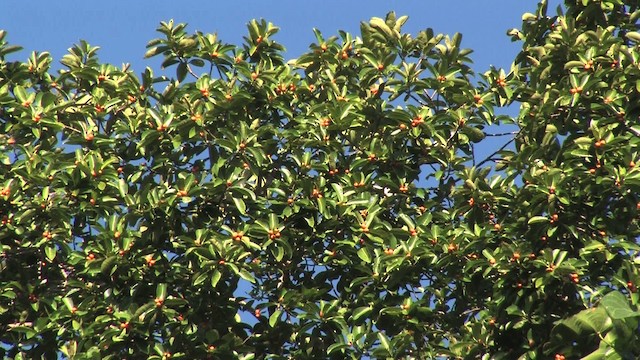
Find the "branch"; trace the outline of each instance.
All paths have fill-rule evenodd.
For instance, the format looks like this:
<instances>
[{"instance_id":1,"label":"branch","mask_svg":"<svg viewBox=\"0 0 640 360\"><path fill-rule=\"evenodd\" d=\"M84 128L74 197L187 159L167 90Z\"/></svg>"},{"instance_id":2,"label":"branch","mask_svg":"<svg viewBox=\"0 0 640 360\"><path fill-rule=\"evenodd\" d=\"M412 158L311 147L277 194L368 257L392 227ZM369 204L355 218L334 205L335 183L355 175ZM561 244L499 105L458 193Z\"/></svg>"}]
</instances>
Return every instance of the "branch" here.
<instances>
[{"instance_id":1,"label":"branch","mask_svg":"<svg viewBox=\"0 0 640 360\"><path fill-rule=\"evenodd\" d=\"M518 131L513 131L515 132L511 132L499 133L493 134L485 133L486 136L497 137L510 135L514 135L518 134Z\"/></svg>"},{"instance_id":2,"label":"branch","mask_svg":"<svg viewBox=\"0 0 640 360\"><path fill-rule=\"evenodd\" d=\"M640 132L636 130L631 127L628 127L628 129L631 133L637 137L640 137Z\"/></svg>"},{"instance_id":3,"label":"branch","mask_svg":"<svg viewBox=\"0 0 640 360\"><path fill-rule=\"evenodd\" d=\"M515 138L513 138L507 142L497 150L488 156L480 162L475 165L476 167L480 167L481 166L487 162L492 160L493 156L497 155L498 153L502 151L508 146L515 141Z\"/></svg>"},{"instance_id":4,"label":"branch","mask_svg":"<svg viewBox=\"0 0 640 360\"><path fill-rule=\"evenodd\" d=\"M187 70L189 74L191 74L196 80L199 79L199 78L192 69L188 62L182 57L179 57L180 62L184 64L185 64Z\"/></svg>"}]
</instances>

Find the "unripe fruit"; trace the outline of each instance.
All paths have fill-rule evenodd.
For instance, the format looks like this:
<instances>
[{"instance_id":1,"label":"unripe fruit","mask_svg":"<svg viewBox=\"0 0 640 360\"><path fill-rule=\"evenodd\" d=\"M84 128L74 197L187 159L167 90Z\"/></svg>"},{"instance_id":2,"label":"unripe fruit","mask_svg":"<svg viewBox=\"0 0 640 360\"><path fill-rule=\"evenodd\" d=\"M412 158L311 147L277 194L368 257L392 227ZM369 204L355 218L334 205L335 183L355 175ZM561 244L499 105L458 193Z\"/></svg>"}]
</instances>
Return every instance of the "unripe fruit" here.
<instances>
[{"instance_id":1,"label":"unripe fruit","mask_svg":"<svg viewBox=\"0 0 640 360\"><path fill-rule=\"evenodd\" d=\"M155 298L154 301L156 307L162 307L164 303L164 300L161 298Z\"/></svg>"},{"instance_id":2,"label":"unripe fruit","mask_svg":"<svg viewBox=\"0 0 640 360\"><path fill-rule=\"evenodd\" d=\"M311 197L315 199L318 199L323 197L322 193L316 188L315 187L312 191Z\"/></svg>"},{"instance_id":3,"label":"unripe fruit","mask_svg":"<svg viewBox=\"0 0 640 360\"><path fill-rule=\"evenodd\" d=\"M594 63L593 60L588 60L588 62L584 64L584 70L588 70L592 69Z\"/></svg>"}]
</instances>

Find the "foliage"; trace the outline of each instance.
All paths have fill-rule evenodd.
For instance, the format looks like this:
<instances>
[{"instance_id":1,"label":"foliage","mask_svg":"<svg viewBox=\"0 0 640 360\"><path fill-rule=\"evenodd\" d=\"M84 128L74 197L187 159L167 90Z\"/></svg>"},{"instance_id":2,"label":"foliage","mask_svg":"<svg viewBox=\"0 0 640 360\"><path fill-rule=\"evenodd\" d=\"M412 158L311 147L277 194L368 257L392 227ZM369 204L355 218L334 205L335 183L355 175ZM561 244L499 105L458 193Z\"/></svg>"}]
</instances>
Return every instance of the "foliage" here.
<instances>
[{"instance_id":1,"label":"foliage","mask_svg":"<svg viewBox=\"0 0 640 360\"><path fill-rule=\"evenodd\" d=\"M306 54L286 62L282 47L273 38L279 29L266 21L250 21L244 45L224 44L215 34L187 33L185 24L160 23L161 38L150 41L146 57L163 56L162 66L176 72L159 76L149 67L138 78L126 65L121 68L98 62L97 48L80 41L61 60L62 70L53 71L50 54L33 52L26 62L5 60L16 50L0 32L0 203L2 256L0 266L0 350L7 359L53 358L60 354L75 359L143 357L153 359L408 358L634 358L640 356L638 320L640 172L636 166L639 146L640 35L637 31L638 4L622 0L569 1L551 17L543 1L535 14L524 14L522 29L508 32L524 46L509 72L494 68L478 76L470 69L470 50L461 48L461 35L442 36L429 29L412 36L401 31L407 18L392 14L362 24L360 38L343 32L329 38L314 30L316 39ZM518 117L499 115L494 108L520 105ZM477 146L492 147L495 152L481 159ZM499 137L505 126L516 131Z\"/></svg>"}]
</instances>

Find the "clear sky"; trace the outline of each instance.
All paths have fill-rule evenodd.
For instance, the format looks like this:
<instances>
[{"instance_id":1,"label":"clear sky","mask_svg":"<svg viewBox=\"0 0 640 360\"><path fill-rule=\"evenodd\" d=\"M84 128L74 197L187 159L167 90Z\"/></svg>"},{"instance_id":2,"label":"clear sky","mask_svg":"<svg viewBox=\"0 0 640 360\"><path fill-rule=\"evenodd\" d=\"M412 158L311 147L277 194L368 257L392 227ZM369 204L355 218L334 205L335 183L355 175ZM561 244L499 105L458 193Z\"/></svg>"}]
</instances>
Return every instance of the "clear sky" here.
<instances>
[{"instance_id":1,"label":"clear sky","mask_svg":"<svg viewBox=\"0 0 640 360\"><path fill-rule=\"evenodd\" d=\"M491 65L508 68L521 44L511 42L505 34L507 29L520 26L523 12L535 12L537 1L527 0L365 0L325 0L319 1L297 0L271 0L259 1L239 0L227 1L203 0L179 1L173 0L141 1L131 0L85 1L63 0L47 1L1 0L0 29L8 30L8 42L25 47L23 52L11 57L16 60L25 60L31 51L49 51L57 62L71 45L82 39L101 47L99 54L101 61L119 65L129 62L138 73L146 66L157 67L158 61L144 60L145 44L156 35L155 31L160 21L173 19L177 22L188 22L190 31L217 32L223 41L239 45L246 32L246 23L253 18L265 18L281 28L280 34L275 38L287 48L287 58L298 57L314 39L312 28L318 28L326 35L333 35L340 29L359 35L359 22L375 16L382 17L392 9L399 15L410 15L404 30L413 34L430 26L437 33L463 33L463 47L473 49L474 69L481 73ZM551 0L556 5L559 0Z\"/></svg>"}]
</instances>

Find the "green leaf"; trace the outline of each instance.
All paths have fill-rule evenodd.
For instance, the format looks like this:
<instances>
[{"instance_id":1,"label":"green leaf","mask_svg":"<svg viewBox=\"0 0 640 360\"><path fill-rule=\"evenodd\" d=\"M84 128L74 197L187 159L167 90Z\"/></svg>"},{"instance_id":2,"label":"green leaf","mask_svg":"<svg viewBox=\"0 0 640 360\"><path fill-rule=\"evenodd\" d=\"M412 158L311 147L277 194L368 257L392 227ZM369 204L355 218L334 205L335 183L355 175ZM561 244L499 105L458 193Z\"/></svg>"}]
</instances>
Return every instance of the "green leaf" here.
<instances>
[{"instance_id":1,"label":"green leaf","mask_svg":"<svg viewBox=\"0 0 640 360\"><path fill-rule=\"evenodd\" d=\"M220 271L216 270L215 270L211 276L211 286L215 289L222 275Z\"/></svg>"},{"instance_id":2,"label":"green leaf","mask_svg":"<svg viewBox=\"0 0 640 360\"><path fill-rule=\"evenodd\" d=\"M391 347L389 342L389 338L384 334L382 332L378 332L377 335L378 338L383 349L384 348L390 355L390 351Z\"/></svg>"},{"instance_id":3,"label":"green leaf","mask_svg":"<svg viewBox=\"0 0 640 360\"><path fill-rule=\"evenodd\" d=\"M348 349L350 346L348 344L342 343L334 343L327 348L327 355L330 355L334 353L339 353L343 354L345 349Z\"/></svg>"},{"instance_id":4,"label":"green leaf","mask_svg":"<svg viewBox=\"0 0 640 360\"><path fill-rule=\"evenodd\" d=\"M371 263L372 259L371 255L369 251L366 247L361 247L357 252L358 257L366 263L368 264Z\"/></svg>"},{"instance_id":5,"label":"green leaf","mask_svg":"<svg viewBox=\"0 0 640 360\"><path fill-rule=\"evenodd\" d=\"M101 263L101 269L100 267L101 273L108 275L111 275L116 269L115 262L116 264L117 256L113 255L108 257Z\"/></svg>"},{"instance_id":6,"label":"green leaf","mask_svg":"<svg viewBox=\"0 0 640 360\"><path fill-rule=\"evenodd\" d=\"M193 282L193 286L198 286L202 284L209 276L207 273L200 273L195 276Z\"/></svg>"},{"instance_id":7,"label":"green leaf","mask_svg":"<svg viewBox=\"0 0 640 360\"><path fill-rule=\"evenodd\" d=\"M270 327L274 327L280 319L281 313L282 315L282 310L278 309L277 309L270 315L269 320L269 325Z\"/></svg>"},{"instance_id":8,"label":"green leaf","mask_svg":"<svg viewBox=\"0 0 640 360\"><path fill-rule=\"evenodd\" d=\"M272 213L270 213L268 217L268 221L269 225L268 229L276 229L278 226L278 218L276 214Z\"/></svg>"},{"instance_id":9,"label":"green leaf","mask_svg":"<svg viewBox=\"0 0 640 360\"><path fill-rule=\"evenodd\" d=\"M161 48L157 47L152 47L145 52L144 57L144 58L148 58L152 57L156 55L160 52L159 49Z\"/></svg>"},{"instance_id":10,"label":"green leaf","mask_svg":"<svg viewBox=\"0 0 640 360\"><path fill-rule=\"evenodd\" d=\"M557 335L561 335L563 327L564 328L570 329L572 333L571 336L583 336L594 332L602 334L609 330L613 324L611 319L603 308L597 307L582 311L571 317L560 321L554 329Z\"/></svg>"},{"instance_id":11,"label":"green leaf","mask_svg":"<svg viewBox=\"0 0 640 360\"><path fill-rule=\"evenodd\" d=\"M328 217L328 216L325 199L323 198L320 198L316 199L318 205L318 209L319 213L323 215Z\"/></svg>"},{"instance_id":12,"label":"green leaf","mask_svg":"<svg viewBox=\"0 0 640 360\"><path fill-rule=\"evenodd\" d=\"M475 143L477 143L484 139L486 136L482 129L476 127L470 126L466 126L462 128L462 133L468 136L469 140Z\"/></svg>"},{"instance_id":13,"label":"green leaf","mask_svg":"<svg viewBox=\"0 0 640 360\"><path fill-rule=\"evenodd\" d=\"M176 69L176 75L177 79L179 82L183 82L187 75L188 71L188 67L187 63L181 62L180 62Z\"/></svg>"},{"instance_id":14,"label":"green leaf","mask_svg":"<svg viewBox=\"0 0 640 360\"><path fill-rule=\"evenodd\" d=\"M57 249L55 245L46 245L45 248L45 255L48 261L49 260L51 262L55 259L57 251Z\"/></svg>"},{"instance_id":15,"label":"green leaf","mask_svg":"<svg viewBox=\"0 0 640 360\"><path fill-rule=\"evenodd\" d=\"M351 319L355 322L357 322L361 320L361 319L369 316L373 310L374 309L370 306L362 306L364 307L359 307L355 309L351 317Z\"/></svg>"},{"instance_id":16,"label":"green leaf","mask_svg":"<svg viewBox=\"0 0 640 360\"><path fill-rule=\"evenodd\" d=\"M15 96L18 101L18 102L23 103L28 99L28 96L24 87L20 86L21 85L16 85L13 90Z\"/></svg>"},{"instance_id":17,"label":"green leaf","mask_svg":"<svg viewBox=\"0 0 640 360\"><path fill-rule=\"evenodd\" d=\"M373 17L370 21L370 26L381 31L385 36L389 40L397 38L395 34L393 30L389 27L383 19L377 17Z\"/></svg>"},{"instance_id":18,"label":"green leaf","mask_svg":"<svg viewBox=\"0 0 640 360\"><path fill-rule=\"evenodd\" d=\"M285 252L284 247L275 245L277 246L273 246L271 251L274 256L275 260L279 262L284 258Z\"/></svg>"},{"instance_id":19,"label":"green leaf","mask_svg":"<svg viewBox=\"0 0 640 360\"><path fill-rule=\"evenodd\" d=\"M411 229L415 228L415 225L412 219L407 215L402 213L397 216Z\"/></svg>"},{"instance_id":20,"label":"green leaf","mask_svg":"<svg viewBox=\"0 0 640 360\"><path fill-rule=\"evenodd\" d=\"M246 205L244 201L242 199L238 198L233 198L233 201L237 210L242 214L246 214Z\"/></svg>"},{"instance_id":21,"label":"green leaf","mask_svg":"<svg viewBox=\"0 0 640 360\"><path fill-rule=\"evenodd\" d=\"M532 225L532 224L541 223L547 223L549 222L549 218L545 216L533 216L528 220L527 224Z\"/></svg>"},{"instance_id":22,"label":"green leaf","mask_svg":"<svg viewBox=\"0 0 640 360\"><path fill-rule=\"evenodd\" d=\"M243 197L241 196L247 197L254 201L256 200L256 196L254 192L251 189L243 187L237 186L233 186L228 189L234 196L236 196Z\"/></svg>"},{"instance_id":23,"label":"green leaf","mask_svg":"<svg viewBox=\"0 0 640 360\"><path fill-rule=\"evenodd\" d=\"M635 317L640 316L640 311L636 311L632 310L630 306L629 301L623 294L617 291L614 291L609 293L602 298L601 303L611 318L616 319L623 319L631 317Z\"/></svg>"},{"instance_id":24,"label":"green leaf","mask_svg":"<svg viewBox=\"0 0 640 360\"><path fill-rule=\"evenodd\" d=\"M128 187L127 182L123 179L119 179L118 182L118 189L122 197L125 198L128 193Z\"/></svg>"},{"instance_id":25,"label":"green leaf","mask_svg":"<svg viewBox=\"0 0 640 360\"><path fill-rule=\"evenodd\" d=\"M585 64L581 61L567 61L569 62L565 63L564 68L566 70L578 67L582 68Z\"/></svg>"},{"instance_id":26,"label":"green leaf","mask_svg":"<svg viewBox=\"0 0 640 360\"><path fill-rule=\"evenodd\" d=\"M26 339L30 339L39 333L35 330L29 327L25 326L14 326L9 328L10 333L11 332L16 332L25 334L26 338Z\"/></svg>"},{"instance_id":27,"label":"green leaf","mask_svg":"<svg viewBox=\"0 0 640 360\"><path fill-rule=\"evenodd\" d=\"M161 283L156 286L156 298L163 299L163 300L166 299L167 291L167 284L165 283Z\"/></svg>"},{"instance_id":28,"label":"green leaf","mask_svg":"<svg viewBox=\"0 0 640 360\"><path fill-rule=\"evenodd\" d=\"M65 305L67 309L67 310L72 311L72 310L75 306L74 305L73 299L72 299L68 297L64 297L62 300Z\"/></svg>"},{"instance_id":29,"label":"green leaf","mask_svg":"<svg viewBox=\"0 0 640 360\"><path fill-rule=\"evenodd\" d=\"M254 277L251 273L244 269L240 269L238 273L239 276L243 279L252 283L255 283L256 281Z\"/></svg>"},{"instance_id":30,"label":"green leaf","mask_svg":"<svg viewBox=\"0 0 640 360\"><path fill-rule=\"evenodd\" d=\"M155 306L154 302L148 302L143 305L137 308L135 312L132 314L131 318L134 319L138 319L142 317L151 310Z\"/></svg>"},{"instance_id":31,"label":"green leaf","mask_svg":"<svg viewBox=\"0 0 640 360\"><path fill-rule=\"evenodd\" d=\"M627 38L637 43L640 43L640 33L638 32L627 32L625 35Z\"/></svg>"}]
</instances>

